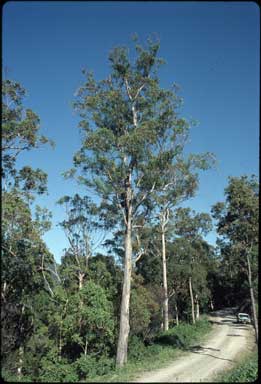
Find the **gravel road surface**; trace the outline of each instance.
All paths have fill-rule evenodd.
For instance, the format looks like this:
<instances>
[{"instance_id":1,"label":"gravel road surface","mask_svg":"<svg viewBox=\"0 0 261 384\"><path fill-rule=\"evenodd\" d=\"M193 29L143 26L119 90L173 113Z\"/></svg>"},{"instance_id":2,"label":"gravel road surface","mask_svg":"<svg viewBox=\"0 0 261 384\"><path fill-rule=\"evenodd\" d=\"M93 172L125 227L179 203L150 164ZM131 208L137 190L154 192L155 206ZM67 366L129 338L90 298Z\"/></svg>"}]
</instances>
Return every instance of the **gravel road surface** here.
<instances>
[{"instance_id":1,"label":"gravel road surface","mask_svg":"<svg viewBox=\"0 0 261 384\"><path fill-rule=\"evenodd\" d=\"M213 325L213 329L208 338L202 343L192 346L190 352L183 356L177 359L167 367L157 370L145 373L132 382L149 382L153 383L158 382L211 382L212 377L227 368L233 367L236 357L252 348L254 344L254 331L252 325L236 324L236 317L233 313L233 309L225 309L216 312L212 312L209 318Z\"/></svg>"}]
</instances>

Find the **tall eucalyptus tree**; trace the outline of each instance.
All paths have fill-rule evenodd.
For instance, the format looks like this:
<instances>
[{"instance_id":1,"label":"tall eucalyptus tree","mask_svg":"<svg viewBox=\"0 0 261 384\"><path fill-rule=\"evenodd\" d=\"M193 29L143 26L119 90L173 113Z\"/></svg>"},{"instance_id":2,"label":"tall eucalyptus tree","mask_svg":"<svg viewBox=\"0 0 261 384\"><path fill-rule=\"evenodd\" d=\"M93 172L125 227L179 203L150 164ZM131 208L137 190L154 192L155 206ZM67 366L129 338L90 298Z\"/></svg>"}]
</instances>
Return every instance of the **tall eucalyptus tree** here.
<instances>
[{"instance_id":1,"label":"tall eucalyptus tree","mask_svg":"<svg viewBox=\"0 0 261 384\"><path fill-rule=\"evenodd\" d=\"M82 133L82 147L74 156L74 168L66 174L77 176L79 181L99 197L100 215L107 227L124 229L124 273L120 319L120 326L116 362L118 366L122 366L127 360L127 352L129 329L129 311L134 231L140 226L141 217L145 217L154 207L153 200L149 201L149 197L155 191L159 191L166 187L166 176L162 169L168 169L170 165L180 154L180 144L189 129L185 120L179 117L177 111L181 101L177 94L175 85L169 90L161 88L158 73L159 66L163 64L163 60L157 57L159 46L159 42L148 39L145 48L136 42L134 55L130 54L126 47L118 47L113 49L109 56L111 72L106 79L95 81L93 74L84 70L85 80L82 86L78 89L74 105L81 118L79 125ZM134 56L133 61L129 58Z\"/></svg>"}]
</instances>

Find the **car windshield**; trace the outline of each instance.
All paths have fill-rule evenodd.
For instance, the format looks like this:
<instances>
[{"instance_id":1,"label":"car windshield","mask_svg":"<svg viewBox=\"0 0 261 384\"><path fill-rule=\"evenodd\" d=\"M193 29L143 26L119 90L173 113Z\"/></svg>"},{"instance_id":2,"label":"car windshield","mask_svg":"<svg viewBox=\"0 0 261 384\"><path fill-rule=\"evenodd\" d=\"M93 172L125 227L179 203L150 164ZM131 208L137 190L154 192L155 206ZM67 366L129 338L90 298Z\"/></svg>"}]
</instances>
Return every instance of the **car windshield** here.
<instances>
[{"instance_id":1,"label":"car windshield","mask_svg":"<svg viewBox=\"0 0 261 384\"><path fill-rule=\"evenodd\" d=\"M239 314L237 315L241 318L249 318L249 315L247 314Z\"/></svg>"}]
</instances>

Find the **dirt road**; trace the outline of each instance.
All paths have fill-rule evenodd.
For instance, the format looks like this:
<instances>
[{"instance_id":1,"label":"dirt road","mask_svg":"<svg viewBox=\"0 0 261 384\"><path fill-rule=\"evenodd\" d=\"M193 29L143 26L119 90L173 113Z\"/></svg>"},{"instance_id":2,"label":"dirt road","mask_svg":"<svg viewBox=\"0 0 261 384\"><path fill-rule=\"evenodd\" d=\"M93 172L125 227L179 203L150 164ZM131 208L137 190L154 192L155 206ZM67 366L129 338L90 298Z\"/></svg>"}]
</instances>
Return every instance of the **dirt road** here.
<instances>
[{"instance_id":1,"label":"dirt road","mask_svg":"<svg viewBox=\"0 0 261 384\"><path fill-rule=\"evenodd\" d=\"M232 367L236 356L245 351L252 348L254 344L254 334L252 325L244 325L236 323L236 318L231 309L227 309L211 313L210 319L213 323L213 328L207 340L201 344L192 346L191 351L176 360L169 366L158 370L145 373L132 382L192 382L211 382L211 378L217 373L227 368Z\"/></svg>"}]
</instances>

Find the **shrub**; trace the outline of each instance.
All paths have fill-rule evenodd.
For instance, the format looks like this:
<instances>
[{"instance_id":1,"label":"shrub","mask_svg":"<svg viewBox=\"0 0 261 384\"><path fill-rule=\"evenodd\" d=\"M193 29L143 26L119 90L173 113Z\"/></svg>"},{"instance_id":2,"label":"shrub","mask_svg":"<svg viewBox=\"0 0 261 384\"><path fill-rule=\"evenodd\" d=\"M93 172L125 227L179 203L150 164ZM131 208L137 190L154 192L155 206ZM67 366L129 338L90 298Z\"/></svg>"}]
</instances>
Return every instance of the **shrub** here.
<instances>
[{"instance_id":1,"label":"shrub","mask_svg":"<svg viewBox=\"0 0 261 384\"><path fill-rule=\"evenodd\" d=\"M73 382L78 381L78 376L74 367L72 363L71 365L66 358L60 358L58 353L57 348L51 348L46 354L45 356L41 358L40 363L41 369L40 367L40 372L38 380L41 382Z\"/></svg>"},{"instance_id":2,"label":"shrub","mask_svg":"<svg viewBox=\"0 0 261 384\"><path fill-rule=\"evenodd\" d=\"M241 363L236 367L230 371L221 376L218 377L218 381L227 382L253 382L257 380L258 374L258 358L257 354L253 354L245 361Z\"/></svg>"},{"instance_id":3,"label":"shrub","mask_svg":"<svg viewBox=\"0 0 261 384\"><path fill-rule=\"evenodd\" d=\"M167 331L162 332L155 338L155 342L159 344L168 345L179 348L184 349L188 349L192 343L196 341L205 333L210 329L210 323L206 319L202 319L197 321L195 325L182 323L180 325L170 329Z\"/></svg>"},{"instance_id":4,"label":"shrub","mask_svg":"<svg viewBox=\"0 0 261 384\"><path fill-rule=\"evenodd\" d=\"M146 353L146 347L143 342L140 338L134 335L130 337L128 347L128 358L131 360L139 360L143 358L145 353Z\"/></svg>"},{"instance_id":5,"label":"shrub","mask_svg":"<svg viewBox=\"0 0 261 384\"><path fill-rule=\"evenodd\" d=\"M19 381L20 382L30 382L34 381L30 376L26 375L22 375L22 376L19 380L18 376L9 371L5 369L3 369L1 373L2 373L2 378L3 376L4 381L9 382L13 382L15 383Z\"/></svg>"},{"instance_id":6,"label":"shrub","mask_svg":"<svg viewBox=\"0 0 261 384\"><path fill-rule=\"evenodd\" d=\"M69 364L63 360L61 361L57 361L56 363L52 363L46 364L42 370L40 377L40 381L43 382L65 382L63 383L71 382L75 382L79 381L79 379L73 364Z\"/></svg>"},{"instance_id":7,"label":"shrub","mask_svg":"<svg viewBox=\"0 0 261 384\"><path fill-rule=\"evenodd\" d=\"M106 374L110 372L114 367L114 360L109 358L105 356L100 357L100 359L96 359L96 357L92 355L81 355L81 357L76 360L74 364L74 366L79 377L81 379L91 378L95 376L101 376Z\"/></svg>"},{"instance_id":8,"label":"shrub","mask_svg":"<svg viewBox=\"0 0 261 384\"><path fill-rule=\"evenodd\" d=\"M142 285L142 277L133 275L133 285L131 297L130 302L130 329L131 335L141 335L144 339L148 337L149 330L151 329L152 321L159 312L159 306L149 289Z\"/></svg>"},{"instance_id":9,"label":"shrub","mask_svg":"<svg viewBox=\"0 0 261 384\"><path fill-rule=\"evenodd\" d=\"M80 355L83 349L88 345L88 354L97 353L101 350L110 352L114 346L115 336L114 332L115 324L113 313L113 308L112 304L107 298L105 289L92 281L87 281L80 290L70 295L60 286L55 289L55 300L59 303L53 312L49 314L49 326L48 331L52 339L57 340L57 335L61 335L63 347L62 350L62 356L68 358L68 360L75 361Z\"/></svg>"},{"instance_id":10,"label":"shrub","mask_svg":"<svg viewBox=\"0 0 261 384\"><path fill-rule=\"evenodd\" d=\"M153 344L149 346L146 349L146 356L156 356L156 355L161 353L163 349L163 347L161 345L157 344Z\"/></svg>"}]
</instances>

